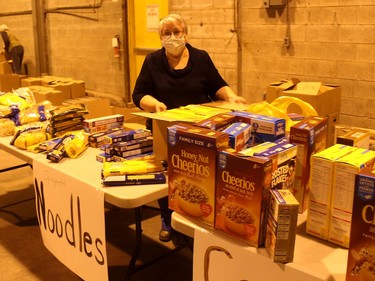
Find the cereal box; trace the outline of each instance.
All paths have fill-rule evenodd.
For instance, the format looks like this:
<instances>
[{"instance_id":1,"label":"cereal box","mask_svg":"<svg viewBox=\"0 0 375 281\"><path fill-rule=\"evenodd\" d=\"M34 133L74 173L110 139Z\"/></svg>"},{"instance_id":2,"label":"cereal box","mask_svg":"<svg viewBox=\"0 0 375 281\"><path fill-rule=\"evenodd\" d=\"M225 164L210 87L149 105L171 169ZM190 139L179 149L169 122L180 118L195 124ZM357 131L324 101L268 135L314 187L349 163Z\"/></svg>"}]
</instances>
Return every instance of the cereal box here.
<instances>
[{"instance_id":1,"label":"cereal box","mask_svg":"<svg viewBox=\"0 0 375 281\"><path fill-rule=\"evenodd\" d=\"M271 161L266 158L247 156L249 157L240 156L232 151L219 151L216 173L216 213L215 228L223 231L256 247L264 245L266 218L266 213L268 204L271 175Z\"/></svg>"},{"instance_id":2,"label":"cereal box","mask_svg":"<svg viewBox=\"0 0 375 281\"><path fill-rule=\"evenodd\" d=\"M346 281L371 281L375 280L375 238L374 225L375 188L375 172L374 168L368 167L360 171L355 177L355 190L353 203L352 220L349 245Z\"/></svg>"},{"instance_id":3,"label":"cereal box","mask_svg":"<svg viewBox=\"0 0 375 281\"><path fill-rule=\"evenodd\" d=\"M220 113L205 119L201 121L197 121L194 125L214 130L222 130L226 128L231 124L236 121L236 117L231 114L227 113Z\"/></svg>"},{"instance_id":4,"label":"cereal box","mask_svg":"<svg viewBox=\"0 0 375 281\"><path fill-rule=\"evenodd\" d=\"M276 189L289 189L293 194L294 190L295 172L296 167L297 147L296 145L289 143L273 146L262 152L253 154L256 156L266 157L272 159L272 175L271 188Z\"/></svg>"},{"instance_id":5,"label":"cereal box","mask_svg":"<svg viewBox=\"0 0 375 281\"><path fill-rule=\"evenodd\" d=\"M246 147L247 142L250 138L251 130L251 125L246 123L240 122L236 122L227 127L222 131L229 134L229 146L237 151L241 150Z\"/></svg>"},{"instance_id":6,"label":"cereal box","mask_svg":"<svg viewBox=\"0 0 375 281\"><path fill-rule=\"evenodd\" d=\"M249 146L254 146L254 145L268 141L272 142L276 140L285 136L285 129L286 123L285 119L263 115L242 111L235 111L230 113L236 116L238 122L243 122L251 124L252 128L252 131Z\"/></svg>"},{"instance_id":7,"label":"cereal box","mask_svg":"<svg viewBox=\"0 0 375 281\"><path fill-rule=\"evenodd\" d=\"M344 126L340 125L342 126L336 126L336 132L335 130L336 137L335 141L336 143L348 145L366 149L369 149L370 141L370 131L365 129L348 127L349 126Z\"/></svg>"},{"instance_id":8,"label":"cereal box","mask_svg":"<svg viewBox=\"0 0 375 281\"><path fill-rule=\"evenodd\" d=\"M216 182L215 172L216 166L217 149L223 147L228 147L229 137L226 133L205 128L186 124L177 124L168 128L168 174L169 196L169 208L179 213L193 217L213 227L214 223L215 190Z\"/></svg>"},{"instance_id":9,"label":"cereal box","mask_svg":"<svg viewBox=\"0 0 375 281\"><path fill-rule=\"evenodd\" d=\"M297 145L297 159L295 180L294 187L295 190L294 195L299 203L299 212L302 213L307 209L307 202L309 190L311 189L309 184L310 178L310 159L313 154L323 150L327 147L328 122L327 118L323 117L312 116L305 119L290 127L290 142Z\"/></svg>"},{"instance_id":10,"label":"cereal box","mask_svg":"<svg viewBox=\"0 0 375 281\"><path fill-rule=\"evenodd\" d=\"M292 262L294 257L294 249L297 229L298 209L298 202L289 190L271 190L270 202L268 212L268 221L266 231L266 237L265 246L273 262L285 263Z\"/></svg>"},{"instance_id":11,"label":"cereal box","mask_svg":"<svg viewBox=\"0 0 375 281\"><path fill-rule=\"evenodd\" d=\"M356 149L354 147L338 144L327 148L311 156L311 173L310 177L311 183L311 189L309 194L307 214L306 232L321 239L328 240L328 233L330 217L331 202L335 162L342 157Z\"/></svg>"},{"instance_id":12,"label":"cereal box","mask_svg":"<svg viewBox=\"0 0 375 281\"><path fill-rule=\"evenodd\" d=\"M375 151L366 150L361 148L359 148L351 153L339 159L335 164L335 171L332 195L332 200L330 222L328 237L328 241L329 241L344 247L348 247L349 245L350 230L352 218L353 199L355 183L355 176L359 171L365 167L369 167L373 165L375 157Z\"/></svg>"}]
</instances>

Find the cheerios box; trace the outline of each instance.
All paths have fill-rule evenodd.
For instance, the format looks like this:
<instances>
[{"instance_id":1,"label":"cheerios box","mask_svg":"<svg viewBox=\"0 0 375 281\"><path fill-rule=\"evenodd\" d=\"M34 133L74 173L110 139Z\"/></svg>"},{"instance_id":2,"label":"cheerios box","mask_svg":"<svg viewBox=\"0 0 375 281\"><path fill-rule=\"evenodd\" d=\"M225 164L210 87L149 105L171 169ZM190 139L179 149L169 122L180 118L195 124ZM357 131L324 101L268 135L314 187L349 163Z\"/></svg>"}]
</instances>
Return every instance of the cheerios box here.
<instances>
[{"instance_id":1,"label":"cheerios box","mask_svg":"<svg viewBox=\"0 0 375 281\"><path fill-rule=\"evenodd\" d=\"M215 192L216 180L215 174L216 168L217 149L224 147L229 148L229 135L226 133L183 123L168 127L168 171L169 199L169 208L179 213L192 217L214 227Z\"/></svg>"},{"instance_id":2,"label":"cheerios box","mask_svg":"<svg viewBox=\"0 0 375 281\"><path fill-rule=\"evenodd\" d=\"M216 213L215 228L227 233L253 246L258 247L264 245L266 220L267 216L266 214L268 203L271 178L271 159L252 156L244 156L236 152L233 150L223 150L218 152L216 175Z\"/></svg>"},{"instance_id":3,"label":"cheerios box","mask_svg":"<svg viewBox=\"0 0 375 281\"><path fill-rule=\"evenodd\" d=\"M355 189L353 201L353 217L351 227L347 266L346 281L353 281L362 280L369 281L375 279L375 246L374 223L375 190L375 167L368 167L361 170L355 177Z\"/></svg>"}]
</instances>

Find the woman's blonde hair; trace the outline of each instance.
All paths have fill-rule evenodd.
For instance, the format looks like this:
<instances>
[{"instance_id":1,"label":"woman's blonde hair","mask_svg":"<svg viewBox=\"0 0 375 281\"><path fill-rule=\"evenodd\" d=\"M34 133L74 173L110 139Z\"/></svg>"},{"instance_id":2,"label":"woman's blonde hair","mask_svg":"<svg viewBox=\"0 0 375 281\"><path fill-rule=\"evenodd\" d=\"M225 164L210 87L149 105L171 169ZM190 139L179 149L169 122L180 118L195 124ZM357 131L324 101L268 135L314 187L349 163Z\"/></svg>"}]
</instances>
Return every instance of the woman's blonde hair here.
<instances>
[{"instance_id":1,"label":"woman's blonde hair","mask_svg":"<svg viewBox=\"0 0 375 281\"><path fill-rule=\"evenodd\" d=\"M181 25L185 34L187 35L188 33L188 28L186 23L184 19L180 15L176 14L170 14L162 19L159 23L159 30L158 28L159 36L163 35L162 34L162 33L164 26L167 22L172 22L177 23Z\"/></svg>"}]
</instances>

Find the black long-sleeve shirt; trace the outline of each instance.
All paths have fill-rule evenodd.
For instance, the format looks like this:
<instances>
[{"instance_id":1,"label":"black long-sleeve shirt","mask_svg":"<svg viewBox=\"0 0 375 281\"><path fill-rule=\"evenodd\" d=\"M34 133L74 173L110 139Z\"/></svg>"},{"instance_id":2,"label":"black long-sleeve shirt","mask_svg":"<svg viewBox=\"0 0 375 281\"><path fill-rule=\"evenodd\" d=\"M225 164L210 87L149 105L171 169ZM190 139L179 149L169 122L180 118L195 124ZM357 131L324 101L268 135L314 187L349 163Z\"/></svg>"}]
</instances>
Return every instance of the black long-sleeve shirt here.
<instances>
[{"instance_id":1,"label":"black long-sleeve shirt","mask_svg":"<svg viewBox=\"0 0 375 281\"><path fill-rule=\"evenodd\" d=\"M212 61L207 52L193 47L189 44L186 45L189 51L189 60L187 66L183 69L176 70L170 67L168 63L164 48L147 55L144 62L139 75L132 95L134 104L140 108L140 101L146 95L150 95L166 105L167 109L171 109L190 104L199 104L209 102L216 99L215 96L217 90L224 86L228 85L219 73Z\"/></svg>"}]
</instances>

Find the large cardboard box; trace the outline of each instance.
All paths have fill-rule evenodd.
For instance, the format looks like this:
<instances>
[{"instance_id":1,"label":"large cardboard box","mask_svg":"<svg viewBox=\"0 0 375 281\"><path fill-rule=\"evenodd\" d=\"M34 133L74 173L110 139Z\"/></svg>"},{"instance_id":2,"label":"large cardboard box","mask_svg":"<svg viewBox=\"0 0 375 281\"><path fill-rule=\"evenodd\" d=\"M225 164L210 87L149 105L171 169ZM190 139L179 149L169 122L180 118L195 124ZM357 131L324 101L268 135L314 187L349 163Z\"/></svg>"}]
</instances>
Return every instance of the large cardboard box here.
<instances>
[{"instance_id":1,"label":"large cardboard box","mask_svg":"<svg viewBox=\"0 0 375 281\"><path fill-rule=\"evenodd\" d=\"M223 150L219 152L216 170L216 198L215 209L216 213L215 220L215 228L227 233L253 246L258 247L264 245L267 217L267 211L269 200L269 193L271 178L271 159L251 156L246 157L231 150Z\"/></svg>"},{"instance_id":2,"label":"large cardboard box","mask_svg":"<svg viewBox=\"0 0 375 281\"><path fill-rule=\"evenodd\" d=\"M311 183L311 189L309 194L308 203L307 215L306 232L321 239L327 240L328 236L331 208L331 204L334 176L335 161L355 150L356 148L344 145L336 144L316 153L311 156L311 173L310 177Z\"/></svg>"},{"instance_id":3,"label":"large cardboard box","mask_svg":"<svg viewBox=\"0 0 375 281\"><path fill-rule=\"evenodd\" d=\"M302 213L307 209L307 202L309 190L311 190L310 183L310 161L311 155L327 148L327 134L328 122L327 118L315 116L313 117L309 117L292 126L290 130L290 142L297 145L297 158L294 188L294 195L299 203L299 212Z\"/></svg>"},{"instance_id":4,"label":"large cardboard box","mask_svg":"<svg viewBox=\"0 0 375 281\"><path fill-rule=\"evenodd\" d=\"M169 208L179 213L192 217L203 222L212 227L214 226L215 215L216 181L217 151L221 148L229 148L229 136L225 133L197 126L181 123L168 128L168 166Z\"/></svg>"},{"instance_id":5,"label":"large cardboard box","mask_svg":"<svg viewBox=\"0 0 375 281\"><path fill-rule=\"evenodd\" d=\"M19 75L15 74L0 74L0 91L7 92L11 91L14 89L18 89L20 86L20 79Z\"/></svg>"},{"instance_id":6,"label":"large cardboard box","mask_svg":"<svg viewBox=\"0 0 375 281\"><path fill-rule=\"evenodd\" d=\"M294 79L292 80L283 80L270 84L266 89L266 101L271 102L279 96L289 96L298 98L308 103L315 108L319 116L326 116L332 113L340 111L341 105L341 87L336 85L330 85L319 82L302 82ZM299 106L292 104L288 109L288 113L301 113Z\"/></svg>"}]
</instances>

